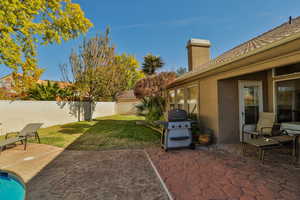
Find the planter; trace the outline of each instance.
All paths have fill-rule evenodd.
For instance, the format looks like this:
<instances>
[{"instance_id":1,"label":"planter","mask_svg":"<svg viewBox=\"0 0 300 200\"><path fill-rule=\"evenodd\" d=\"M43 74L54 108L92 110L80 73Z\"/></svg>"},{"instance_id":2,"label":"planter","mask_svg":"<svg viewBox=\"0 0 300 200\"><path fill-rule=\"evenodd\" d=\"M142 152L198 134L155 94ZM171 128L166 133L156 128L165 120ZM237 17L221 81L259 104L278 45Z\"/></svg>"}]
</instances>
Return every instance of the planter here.
<instances>
[{"instance_id":1,"label":"planter","mask_svg":"<svg viewBox=\"0 0 300 200\"><path fill-rule=\"evenodd\" d=\"M206 145L210 145L212 142L212 135L210 134L199 134L198 139L199 144Z\"/></svg>"}]
</instances>

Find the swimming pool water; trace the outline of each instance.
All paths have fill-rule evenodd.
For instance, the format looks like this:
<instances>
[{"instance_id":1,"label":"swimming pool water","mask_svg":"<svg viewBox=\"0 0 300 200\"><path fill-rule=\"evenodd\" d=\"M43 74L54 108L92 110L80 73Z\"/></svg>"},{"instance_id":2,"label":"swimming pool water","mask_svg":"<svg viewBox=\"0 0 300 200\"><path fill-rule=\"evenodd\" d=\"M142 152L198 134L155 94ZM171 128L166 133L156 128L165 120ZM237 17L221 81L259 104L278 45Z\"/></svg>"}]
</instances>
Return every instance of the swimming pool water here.
<instances>
[{"instance_id":1,"label":"swimming pool water","mask_svg":"<svg viewBox=\"0 0 300 200\"><path fill-rule=\"evenodd\" d=\"M0 199L7 200L24 200L25 194L25 189L22 183L18 180L14 176L4 172L0 172Z\"/></svg>"}]
</instances>

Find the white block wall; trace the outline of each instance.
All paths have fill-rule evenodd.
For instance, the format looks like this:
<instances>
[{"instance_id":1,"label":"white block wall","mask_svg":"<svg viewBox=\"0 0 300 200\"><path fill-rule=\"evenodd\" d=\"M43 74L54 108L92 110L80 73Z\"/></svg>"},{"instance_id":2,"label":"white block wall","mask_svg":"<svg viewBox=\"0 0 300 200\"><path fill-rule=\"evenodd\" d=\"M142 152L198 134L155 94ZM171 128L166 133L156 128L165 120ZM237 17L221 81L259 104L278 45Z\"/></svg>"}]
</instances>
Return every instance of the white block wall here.
<instances>
[{"instance_id":1,"label":"white block wall","mask_svg":"<svg viewBox=\"0 0 300 200\"><path fill-rule=\"evenodd\" d=\"M116 106L117 113L120 114L125 114L123 115L130 114L137 114L137 110L136 107L139 103L140 105L140 101L133 101L129 102L118 102Z\"/></svg>"},{"instance_id":2,"label":"white block wall","mask_svg":"<svg viewBox=\"0 0 300 200\"><path fill-rule=\"evenodd\" d=\"M5 132L19 131L21 129L28 123L44 123L44 127L46 127L59 124L63 124L72 122L76 122L78 120L77 113L72 111L72 106L69 104L62 104L55 101L0 101L0 123L3 125L0 125L0 134L5 134ZM97 102L95 109L93 113L93 118L97 117L114 115L117 114L116 109L116 102Z\"/></svg>"}]
</instances>

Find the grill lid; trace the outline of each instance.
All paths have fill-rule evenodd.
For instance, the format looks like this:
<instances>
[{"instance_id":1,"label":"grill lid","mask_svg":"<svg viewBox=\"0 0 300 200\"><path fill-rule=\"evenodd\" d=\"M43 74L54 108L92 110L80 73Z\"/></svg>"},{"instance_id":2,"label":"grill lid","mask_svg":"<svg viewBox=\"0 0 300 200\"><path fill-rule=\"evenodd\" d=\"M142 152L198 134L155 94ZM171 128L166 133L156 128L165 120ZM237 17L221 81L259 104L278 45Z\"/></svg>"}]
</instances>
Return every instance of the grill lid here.
<instances>
[{"instance_id":1,"label":"grill lid","mask_svg":"<svg viewBox=\"0 0 300 200\"><path fill-rule=\"evenodd\" d=\"M179 109L172 109L174 110L170 110L168 113L168 121L172 122L173 120L173 122L176 121L186 121L187 119L187 112L185 110Z\"/></svg>"}]
</instances>

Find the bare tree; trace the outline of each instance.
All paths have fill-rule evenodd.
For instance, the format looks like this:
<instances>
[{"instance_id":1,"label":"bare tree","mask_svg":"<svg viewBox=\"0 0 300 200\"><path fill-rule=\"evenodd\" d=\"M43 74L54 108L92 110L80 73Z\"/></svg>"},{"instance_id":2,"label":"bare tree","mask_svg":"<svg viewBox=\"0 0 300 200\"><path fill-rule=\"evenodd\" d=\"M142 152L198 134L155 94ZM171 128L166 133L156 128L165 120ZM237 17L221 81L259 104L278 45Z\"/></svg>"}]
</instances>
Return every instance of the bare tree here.
<instances>
[{"instance_id":1,"label":"bare tree","mask_svg":"<svg viewBox=\"0 0 300 200\"><path fill-rule=\"evenodd\" d=\"M115 54L114 47L111 43L111 40L109 36L109 30L107 27L105 34L101 34L87 40L85 39L80 47L77 52L73 50L69 58L69 64L61 65L61 69L63 77L63 80L69 82L72 86L74 96L69 100L83 102L88 102L89 111L90 115L85 120L92 120L92 110L95 103L101 97L105 96L108 88L107 85L109 81L109 77L114 78L108 74L113 67ZM80 108L79 111L80 114Z\"/></svg>"}]
</instances>

